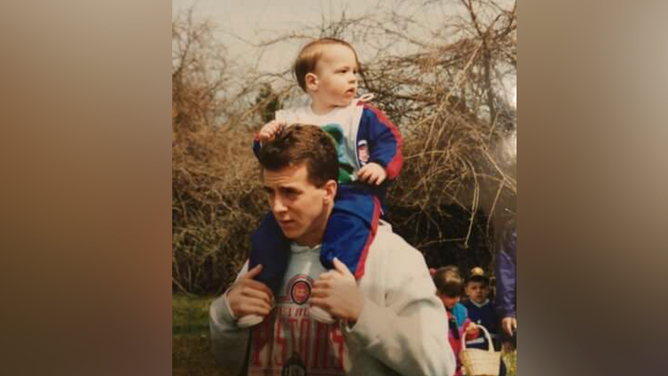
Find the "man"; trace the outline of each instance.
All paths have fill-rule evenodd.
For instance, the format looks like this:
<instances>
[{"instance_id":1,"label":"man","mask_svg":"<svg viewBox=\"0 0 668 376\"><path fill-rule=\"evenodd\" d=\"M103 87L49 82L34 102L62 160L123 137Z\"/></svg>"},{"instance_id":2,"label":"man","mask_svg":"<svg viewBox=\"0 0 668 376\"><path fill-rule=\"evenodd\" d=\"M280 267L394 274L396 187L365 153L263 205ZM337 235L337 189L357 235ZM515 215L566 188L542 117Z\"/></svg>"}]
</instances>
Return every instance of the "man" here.
<instances>
[{"instance_id":1,"label":"man","mask_svg":"<svg viewBox=\"0 0 668 376\"><path fill-rule=\"evenodd\" d=\"M273 290L255 279L264 266L258 265L248 270L248 262L242 269L235 283L220 297L213 302L210 309L210 325L214 352L221 365L232 375L416 375L450 376L455 372L455 359L448 342L444 307L435 295L435 287L421 254L393 232L388 224L381 221L365 259L365 274L357 281L342 262L334 260L335 269L327 271L320 263L319 246L330 216L337 191L338 164L336 151L330 136L316 126L295 125L286 129L272 141L263 146L259 156L264 186L275 220L288 242L277 245L276 252L290 252L281 286ZM310 314L311 307L323 310L337 320L330 324L313 319ZM239 324L239 318L260 315L264 321L249 328Z\"/></svg>"}]
</instances>

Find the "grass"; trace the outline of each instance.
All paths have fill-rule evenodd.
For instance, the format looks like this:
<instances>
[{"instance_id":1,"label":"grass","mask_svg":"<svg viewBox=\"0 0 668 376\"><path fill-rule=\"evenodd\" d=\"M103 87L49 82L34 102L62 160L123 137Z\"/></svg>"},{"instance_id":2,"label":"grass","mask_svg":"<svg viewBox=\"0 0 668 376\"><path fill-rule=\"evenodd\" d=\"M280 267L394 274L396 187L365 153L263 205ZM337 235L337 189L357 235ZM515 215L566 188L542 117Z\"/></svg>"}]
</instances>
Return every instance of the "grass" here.
<instances>
[{"instance_id":1,"label":"grass","mask_svg":"<svg viewBox=\"0 0 668 376\"><path fill-rule=\"evenodd\" d=\"M515 349L515 351L508 353L502 353L502 358L506 365L507 369L507 376L517 376L517 352Z\"/></svg>"},{"instance_id":2,"label":"grass","mask_svg":"<svg viewBox=\"0 0 668 376\"><path fill-rule=\"evenodd\" d=\"M176 294L172 299L172 376L227 376L223 370L217 365L211 351L208 323L208 307L213 298L205 298Z\"/></svg>"},{"instance_id":3,"label":"grass","mask_svg":"<svg viewBox=\"0 0 668 376\"><path fill-rule=\"evenodd\" d=\"M172 298L172 376L230 376L220 367L216 363L211 351L208 322L208 308L214 297L195 297L176 293ZM508 367L508 376L516 376L516 351L502 356Z\"/></svg>"}]
</instances>

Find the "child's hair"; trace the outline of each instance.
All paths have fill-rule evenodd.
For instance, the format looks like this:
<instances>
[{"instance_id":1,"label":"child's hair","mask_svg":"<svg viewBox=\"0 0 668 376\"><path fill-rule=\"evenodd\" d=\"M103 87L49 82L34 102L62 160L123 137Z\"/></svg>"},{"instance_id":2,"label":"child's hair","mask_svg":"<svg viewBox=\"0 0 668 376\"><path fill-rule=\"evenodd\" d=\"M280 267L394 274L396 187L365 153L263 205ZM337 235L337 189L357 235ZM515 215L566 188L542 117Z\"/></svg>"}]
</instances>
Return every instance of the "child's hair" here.
<instances>
[{"instance_id":1,"label":"child's hair","mask_svg":"<svg viewBox=\"0 0 668 376\"><path fill-rule=\"evenodd\" d=\"M489 277L486 276L483 269L479 267L474 267L470 272L469 276L468 276L465 283L467 286L469 282L479 282L483 284L483 287L488 287L490 283Z\"/></svg>"},{"instance_id":2,"label":"child's hair","mask_svg":"<svg viewBox=\"0 0 668 376\"><path fill-rule=\"evenodd\" d=\"M489 278L485 277L487 276L474 275L472 276L470 276L466 281L466 285L471 282L478 282L482 283L483 287L488 287L490 284Z\"/></svg>"},{"instance_id":3,"label":"child's hair","mask_svg":"<svg viewBox=\"0 0 668 376\"><path fill-rule=\"evenodd\" d=\"M445 266L437 269L433 277L437 290L441 293L452 298L460 296L463 294L463 280L460 274L458 266Z\"/></svg>"},{"instance_id":4,"label":"child's hair","mask_svg":"<svg viewBox=\"0 0 668 376\"><path fill-rule=\"evenodd\" d=\"M300 87L306 92L305 78L306 74L314 72L317 64L322 55L323 47L333 45L342 45L351 49L355 56L355 59L359 69L360 66L356 52L352 45L342 40L334 38L321 38L310 42L303 47L299 53L293 67L293 70Z\"/></svg>"}]
</instances>

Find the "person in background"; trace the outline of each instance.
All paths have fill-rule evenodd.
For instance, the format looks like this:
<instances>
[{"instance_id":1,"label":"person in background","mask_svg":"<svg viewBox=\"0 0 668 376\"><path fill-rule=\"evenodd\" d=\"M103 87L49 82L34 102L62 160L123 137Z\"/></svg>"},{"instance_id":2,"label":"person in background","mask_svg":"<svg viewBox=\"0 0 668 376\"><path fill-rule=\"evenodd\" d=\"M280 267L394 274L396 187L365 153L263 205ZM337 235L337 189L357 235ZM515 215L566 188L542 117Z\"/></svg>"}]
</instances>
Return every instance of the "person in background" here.
<instances>
[{"instance_id":1,"label":"person in background","mask_svg":"<svg viewBox=\"0 0 668 376\"><path fill-rule=\"evenodd\" d=\"M478 336L478 329L476 324L469 320L466 307L459 302L463 293L463 280L457 267L452 265L431 270L437 290L437 295L442 302L446 310L448 320L449 328L448 332L450 345L455 355L457 364L454 376L462 376L462 366L459 354L462 348L461 339L472 340Z\"/></svg>"},{"instance_id":2,"label":"person in background","mask_svg":"<svg viewBox=\"0 0 668 376\"><path fill-rule=\"evenodd\" d=\"M496 297L496 302L497 310L501 318L501 326L502 332L507 336L503 341L516 346L517 310L516 295L517 297L517 232L515 220L511 220L506 225L502 236L496 261L495 271L497 280ZM503 346L508 350L508 344Z\"/></svg>"},{"instance_id":3,"label":"person in background","mask_svg":"<svg viewBox=\"0 0 668 376\"><path fill-rule=\"evenodd\" d=\"M492 339L495 350L500 352L500 342L498 341L499 319L494 303L488 298L489 294L489 279L485 274L483 269L479 267L475 267L471 271L469 276L466 281L465 291L468 298L467 301L463 303L467 310L469 319L473 322L479 325L483 325L488 331ZM490 347L483 332L477 338L466 342L467 348L477 348L486 350ZM502 360L500 367L499 376L506 376L506 367Z\"/></svg>"}]
</instances>

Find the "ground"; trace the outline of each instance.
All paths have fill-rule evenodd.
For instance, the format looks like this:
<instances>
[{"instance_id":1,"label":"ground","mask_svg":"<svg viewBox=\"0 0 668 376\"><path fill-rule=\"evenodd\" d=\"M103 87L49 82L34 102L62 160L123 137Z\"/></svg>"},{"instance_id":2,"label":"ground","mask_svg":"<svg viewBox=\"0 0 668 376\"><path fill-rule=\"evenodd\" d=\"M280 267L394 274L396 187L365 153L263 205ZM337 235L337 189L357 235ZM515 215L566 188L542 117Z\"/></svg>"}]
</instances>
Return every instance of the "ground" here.
<instances>
[{"instance_id":1,"label":"ground","mask_svg":"<svg viewBox=\"0 0 668 376\"><path fill-rule=\"evenodd\" d=\"M216 363L211 351L208 324L208 307L213 298L192 297L185 295L173 295L172 304L172 331L173 335L172 346L172 376L228 376Z\"/></svg>"},{"instance_id":2,"label":"ground","mask_svg":"<svg viewBox=\"0 0 668 376\"><path fill-rule=\"evenodd\" d=\"M177 294L172 298L172 331L173 335L172 346L172 376L230 376L222 368L218 367L212 354L210 344L208 324L208 307L214 297L199 297ZM506 364L510 364L508 376L516 376L516 351L505 356Z\"/></svg>"}]
</instances>

